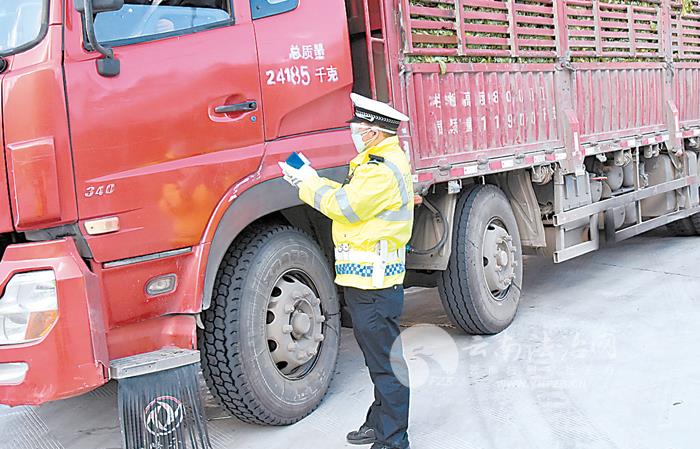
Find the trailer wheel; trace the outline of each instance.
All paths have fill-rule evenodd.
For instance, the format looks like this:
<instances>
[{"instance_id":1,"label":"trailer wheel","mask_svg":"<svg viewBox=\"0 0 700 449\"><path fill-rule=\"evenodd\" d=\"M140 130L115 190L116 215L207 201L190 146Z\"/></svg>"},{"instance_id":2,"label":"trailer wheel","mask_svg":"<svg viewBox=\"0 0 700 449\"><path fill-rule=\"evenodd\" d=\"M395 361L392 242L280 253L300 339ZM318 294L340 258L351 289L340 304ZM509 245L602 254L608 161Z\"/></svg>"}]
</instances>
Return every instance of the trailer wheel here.
<instances>
[{"instance_id":1,"label":"trailer wheel","mask_svg":"<svg viewBox=\"0 0 700 449\"><path fill-rule=\"evenodd\" d=\"M462 195L456 206L452 251L447 269L441 273L438 285L441 299L447 314L458 327L471 334L495 334L506 328L513 320L518 307L523 277L522 264L522 252L519 233L514 215L508 200L500 189L492 185L479 185Z\"/></svg>"},{"instance_id":2,"label":"trailer wheel","mask_svg":"<svg viewBox=\"0 0 700 449\"><path fill-rule=\"evenodd\" d=\"M689 218L692 222L697 235L700 235L700 213L698 214L694 214L694 215Z\"/></svg>"},{"instance_id":3,"label":"trailer wheel","mask_svg":"<svg viewBox=\"0 0 700 449\"><path fill-rule=\"evenodd\" d=\"M335 369L339 347L340 318L338 300L328 261L315 241L298 229L280 224L261 226L250 230L235 241L227 252L217 274L211 307L202 314L204 326L199 339L204 374L211 392L227 410L242 421L255 424L284 425L296 422L308 415L320 404L328 389Z\"/></svg>"},{"instance_id":4,"label":"trailer wheel","mask_svg":"<svg viewBox=\"0 0 700 449\"><path fill-rule=\"evenodd\" d=\"M669 223L667 226L669 230L673 235L681 237L685 237L694 236L700 234L700 216L695 215L690 217L685 218Z\"/></svg>"}]
</instances>

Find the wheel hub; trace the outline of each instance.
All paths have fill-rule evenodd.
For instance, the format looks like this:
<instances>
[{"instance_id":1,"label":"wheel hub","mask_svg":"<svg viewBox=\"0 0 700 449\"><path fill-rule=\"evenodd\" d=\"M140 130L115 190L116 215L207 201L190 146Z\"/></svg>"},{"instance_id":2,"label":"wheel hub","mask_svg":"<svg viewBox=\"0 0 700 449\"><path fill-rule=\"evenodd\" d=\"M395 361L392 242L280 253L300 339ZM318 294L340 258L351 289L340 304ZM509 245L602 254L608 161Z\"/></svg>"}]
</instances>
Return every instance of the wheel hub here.
<instances>
[{"instance_id":1,"label":"wheel hub","mask_svg":"<svg viewBox=\"0 0 700 449\"><path fill-rule=\"evenodd\" d=\"M307 334L311 328L311 318L306 313L297 311L293 315L291 320L293 329L293 334L298 337Z\"/></svg>"},{"instance_id":2,"label":"wheel hub","mask_svg":"<svg viewBox=\"0 0 700 449\"><path fill-rule=\"evenodd\" d=\"M482 247L483 267L486 283L494 298L498 299L511 285L515 277L515 270L517 263L515 260L516 251L512 237L501 223L497 220L492 220L487 227L485 233Z\"/></svg>"},{"instance_id":3,"label":"wheel hub","mask_svg":"<svg viewBox=\"0 0 700 449\"><path fill-rule=\"evenodd\" d=\"M321 302L312 289L296 277L286 273L274 286L268 305L267 318L267 338L271 356L277 367L283 375L291 375L296 369L312 360L317 354L324 337L322 333L322 324L325 320L320 306Z\"/></svg>"}]
</instances>

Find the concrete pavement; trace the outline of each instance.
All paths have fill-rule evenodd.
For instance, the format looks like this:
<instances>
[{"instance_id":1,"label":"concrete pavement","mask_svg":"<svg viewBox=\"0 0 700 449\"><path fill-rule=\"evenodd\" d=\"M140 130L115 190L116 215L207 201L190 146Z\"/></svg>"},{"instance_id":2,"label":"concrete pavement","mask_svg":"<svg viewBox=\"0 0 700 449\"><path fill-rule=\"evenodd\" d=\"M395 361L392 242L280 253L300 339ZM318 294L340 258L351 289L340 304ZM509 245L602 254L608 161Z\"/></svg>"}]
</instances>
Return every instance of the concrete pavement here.
<instances>
[{"instance_id":1,"label":"concrete pavement","mask_svg":"<svg viewBox=\"0 0 700 449\"><path fill-rule=\"evenodd\" d=\"M700 238L666 238L659 236L643 236L557 266L545 258L526 259L524 294L518 316L511 327L499 335L485 338L464 335L452 327L443 311L435 289L412 289L408 295L404 321L404 350L411 370L412 394L410 435L413 449L550 449L567 448L694 449L700 446L700 300ZM372 386L351 332L345 328L336 376L325 402L310 417L291 427L271 428L248 425L229 417L208 399L211 437L215 448L258 449L337 449L351 447L344 442L345 433L359 425L371 400ZM116 385L110 384L88 395L35 408L0 408L0 449L39 448L102 449L121 448L116 407Z\"/></svg>"}]
</instances>

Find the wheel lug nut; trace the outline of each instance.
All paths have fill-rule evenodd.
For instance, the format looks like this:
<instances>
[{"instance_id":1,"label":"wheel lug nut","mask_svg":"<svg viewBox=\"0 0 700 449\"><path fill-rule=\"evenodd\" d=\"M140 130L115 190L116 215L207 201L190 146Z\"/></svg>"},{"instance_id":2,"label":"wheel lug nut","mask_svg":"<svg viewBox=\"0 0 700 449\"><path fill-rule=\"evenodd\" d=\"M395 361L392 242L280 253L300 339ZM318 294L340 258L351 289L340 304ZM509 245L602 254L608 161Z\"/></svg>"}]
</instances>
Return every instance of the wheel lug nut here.
<instances>
[{"instance_id":1,"label":"wheel lug nut","mask_svg":"<svg viewBox=\"0 0 700 449\"><path fill-rule=\"evenodd\" d=\"M313 306L314 304L315 306L320 305L321 301L320 299L315 297L315 298L312 299Z\"/></svg>"},{"instance_id":2,"label":"wheel lug nut","mask_svg":"<svg viewBox=\"0 0 700 449\"><path fill-rule=\"evenodd\" d=\"M292 313L295 309L293 305L289 304L287 304L286 306L285 304L284 311L287 313Z\"/></svg>"},{"instance_id":3,"label":"wheel lug nut","mask_svg":"<svg viewBox=\"0 0 700 449\"><path fill-rule=\"evenodd\" d=\"M309 356L313 356L317 355L317 350L313 349L311 349L308 353Z\"/></svg>"},{"instance_id":4,"label":"wheel lug nut","mask_svg":"<svg viewBox=\"0 0 700 449\"><path fill-rule=\"evenodd\" d=\"M282 327L282 332L286 334L288 334L292 332L293 330L293 326L288 324Z\"/></svg>"},{"instance_id":5,"label":"wheel lug nut","mask_svg":"<svg viewBox=\"0 0 700 449\"><path fill-rule=\"evenodd\" d=\"M319 318L319 322L322 323L326 321L326 317L322 315Z\"/></svg>"},{"instance_id":6,"label":"wheel lug nut","mask_svg":"<svg viewBox=\"0 0 700 449\"><path fill-rule=\"evenodd\" d=\"M291 352L295 350L296 350L297 346L298 345L294 342L288 343L287 350Z\"/></svg>"},{"instance_id":7,"label":"wheel lug nut","mask_svg":"<svg viewBox=\"0 0 700 449\"><path fill-rule=\"evenodd\" d=\"M314 336L314 341L319 342L323 341L325 338L325 336L321 334Z\"/></svg>"},{"instance_id":8,"label":"wheel lug nut","mask_svg":"<svg viewBox=\"0 0 700 449\"><path fill-rule=\"evenodd\" d=\"M307 357L307 355L306 351L300 350L301 351L297 352L297 358L302 359Z\"/></svg>"}]
</instances>

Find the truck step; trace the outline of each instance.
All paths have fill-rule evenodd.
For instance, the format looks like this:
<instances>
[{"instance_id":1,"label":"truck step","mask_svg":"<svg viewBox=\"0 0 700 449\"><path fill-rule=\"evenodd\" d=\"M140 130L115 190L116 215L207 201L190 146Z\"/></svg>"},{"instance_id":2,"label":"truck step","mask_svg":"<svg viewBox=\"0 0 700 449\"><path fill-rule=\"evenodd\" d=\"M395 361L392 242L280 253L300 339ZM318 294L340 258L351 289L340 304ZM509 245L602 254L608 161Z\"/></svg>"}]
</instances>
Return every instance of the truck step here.
<instances>
[{"instance_id":1,"label":"truck step","mask_svg":"<svg viewBox=\"0 0 700 449\"><path fill-rule=\"evenodd\" d=\"M200 355L198 350L194 350L177 348L168 348L117 359L110 362L110 379L123 379L163 371L188 365L200 362Z\"/></svg>"}]
</instances>

